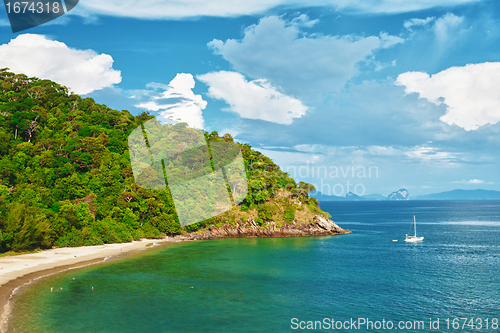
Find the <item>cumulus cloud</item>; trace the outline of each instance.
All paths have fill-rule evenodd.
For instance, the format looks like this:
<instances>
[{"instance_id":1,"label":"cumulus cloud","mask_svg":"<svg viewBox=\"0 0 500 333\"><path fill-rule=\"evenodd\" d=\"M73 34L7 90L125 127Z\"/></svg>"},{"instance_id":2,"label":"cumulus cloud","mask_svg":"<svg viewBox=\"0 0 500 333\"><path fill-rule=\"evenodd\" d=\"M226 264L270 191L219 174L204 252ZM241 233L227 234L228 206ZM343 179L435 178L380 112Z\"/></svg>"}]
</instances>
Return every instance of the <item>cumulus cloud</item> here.
<instances>
[{"instance_id":1,"label":"cumulus cloud","mask_svg":"<svg viewBox=\"0 0 500 333\"><path fill-rule=\"evenodd\" d=\"M164 122L171 121L175 122L180 121L185 122L192 127L202 129L204 124L202 114L202 110L206 108L207 104L200 95L195 95L192 90L195 86L195 80L191 74L179 73L168 85L153 83L149 84L147 88L160 89L165 90L161 93L150 96L150 100L134 106L154 112L156 116L159 120Z\"/></svg>"},{"instance_id":2,"label":"cumulus cloud","mask_svg":"<svg viewBox=\"0 0 500 333\"><path fill-rule=\"evenodd\" d=\"M103 1L99 0L87 0L79 3L79 7L91 13L114 16L119 16L149 19L180 19L204 16L221 17L233 17L237 16L261 14L279 6L285 6L289 8L312 7L325 7L357 13L399 13L423 10L436 7L451 6L476 2L480 0L421 0L405 1L383 0L378 1L344 0L265 0L254 0L240 1L218 0L207 1L197 0L171 1L143 0L139 2L134 1L112 0Z\"/></svg>"},{"instance_id":3,"label":"cumulus cloud","mask_svg":"<svg viewBox=\"0 0 500 333\"><path fill-rule=\"evenodd\" d=\"M444 103L447 107L447 113L440 118L444 122L450 125L454 124L468 131L477 129L483 125L500 123L500 95L497 88L500 84L500 62L488 62L477 64L470 64L463 67L452 67L431 76L423 72L407 72L399 75L397 79L396 84L405 86L406 93L418 93L422 97L437 105Z\"/></svg>"},{"instance_id":4,"label":"cumulus cloud","mask_svg":"<svg viewBox=\"0 0 500 333\"><path fill-rule=\"evenodd\" d=\"M442 43L446 42L450 36L452 36L460 26L464 20L464 18L455 15L451 13L447 13L447 14L440 18L436 20L434 27L434 31L436 35L437 40Z\"/></svg>"},{"instance_id":5,"label":"cumulus cloud","mask_svg":"<svg viewBox=\"0 0 500 333\"><path fill-rule=\"evenodd\" d=\"M467 27L464 23L465 21L465 17L456 15L452 13L448 13L438 18L432 17L428 17L424 19L417 18L413 18L404 22L404 27L411 32L416 28L427 31L430 35L433 35L435 43L435 48L434 52L438 53L449 49L450 44L463 40L464 34L469 31ZM429 43L427 39L425 43Z\"/></svg>"},{"instance_id":6,"label":"cumulus cloud","mask_svg":"<svg viewBox=\"0 0 500 333\"><path fill-rule=\"evenodd\" d=\"M44 36L32 34L24 34L17 37L6 44L0 45L0 67L7 67L14 72L26 74L28 76L35 76L44 79L49 79L68 87L77 94L87 94L93 91L121 82L121 75L120 71L113 69L113 58L106 54L98 54L92 50L79 50L71 48L61 42L51 40Z\"/></svg>"},{"instance_id":7,"label":"cumulus cloud","mask_svg":"<svg viewBox=\"0 0 500 333\"><path fill-rule=\"evenodd\" d=\"M339 36L309 35L303 31L304 27L310 25L306 15L302 15L300 20L287 21L277 16L271 16L261 19L258 24L245 28L244 36L241 40L229 39L224 42L216 39L208 44L215 52L231 63L236 71L244 73L253 78L264 78L281 87L288 93L298 96L308 93L327 92L338 92L350 78L358 74L357 64L363 61L372 60L370 56L377 50L390 47L405 40L384 33L379 36L362 37L353 35Z\"/></svg>"},{"instance_id":8,"label":"cumulus cloud","mask_svg":"<svg viewBox=\"0 0 500 333\"><path fill-rule=\"evenodd\" d=\"M302 117L308 109L301 101L290 96L285 95L267 81L263 79L248 81L240 73L224 71L220 71L197 76L197 79L205 83L209 86L209 97L226 101L230 106L232 111L238 113L242 118L259 119L281 124L291 124L294 118Z\"/></svg>"},{"instance_id":9,"label":"cumulus cloud","mask_svg":"<svg viewBox=\"0 0 500 333\"><path fill-rule=\"evenodd\" d=\"M460 142L456 138L467 141L470 146L470 137L463 135L463 130L455 126L450 126L438 119L446 113L446 105L438 106L425 99L421 99L417 94L405 94L404 87L396 86L393 79L381 80L364 81L359 85L349 85L349 90L324 101L314 104L314 109L308 112L303 116L294 120L292 124L286 127L273 123L257 124L249 120L242 120L238 138L253 143L253 145L262 144L273 146L293 146L303 144L319 144L345 146L365 146L369 145L390 146L395 144L410 147L423 144L430 140L451 142ZM271 133L281 133L275 136Z\"/></svg>"},{"instance_id":10,"label":"cumulus cloud","mask_svg":"<svg viewBox=\"0 0 500 333\"><path fill-rule=\"evenodd\" d=\"M436 18L433 17L428 17L425 19L414 18L404 22L404 27L407 29L412 30L410 29L414 26L424 26L431 22Z\"/></svg>"}]
</instances>

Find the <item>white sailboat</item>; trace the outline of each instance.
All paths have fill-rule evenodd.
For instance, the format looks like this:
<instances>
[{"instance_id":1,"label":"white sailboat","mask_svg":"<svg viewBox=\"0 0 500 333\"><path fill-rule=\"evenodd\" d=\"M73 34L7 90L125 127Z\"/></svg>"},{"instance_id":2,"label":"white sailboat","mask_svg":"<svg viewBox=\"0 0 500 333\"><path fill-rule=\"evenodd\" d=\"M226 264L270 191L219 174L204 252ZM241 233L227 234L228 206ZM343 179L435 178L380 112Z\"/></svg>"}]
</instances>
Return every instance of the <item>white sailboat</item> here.
<instances>
[{"instance_id":1,"label":"white sailboat","mask_svg":"<svg viewBox=\"0 0 500 333\"><path fill-rule=\"evenodd\" d=\"M414 225L415 235L411 236L406 235L405 241L408 242L419 242L423 241L424 237L417 237L416 228L416 220L414 215Z\"/></svg>"}]
</instances>

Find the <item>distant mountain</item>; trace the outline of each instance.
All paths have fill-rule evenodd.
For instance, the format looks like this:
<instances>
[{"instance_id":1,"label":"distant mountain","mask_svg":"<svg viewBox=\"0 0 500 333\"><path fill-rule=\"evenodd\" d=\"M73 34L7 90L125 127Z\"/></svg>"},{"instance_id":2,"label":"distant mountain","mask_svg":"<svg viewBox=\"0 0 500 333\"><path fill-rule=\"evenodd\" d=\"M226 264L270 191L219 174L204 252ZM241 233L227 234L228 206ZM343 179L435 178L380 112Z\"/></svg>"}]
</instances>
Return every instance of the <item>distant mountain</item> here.
<instances>
[{"instance_id":1,"label":"distant mountain","mask_svg":"<svg viewBox=\"0 0 500 333\"><path fill-rule=\"evenodd\" d=\"M409 198L409 194L408 190L404 189L401 189L397 191L390 194L389 195L387 198L389 200L408 200Z\"/></svg>"},{"instance_id":2,"label":"distant mountain","mask_svg":"<svg viewBox=\"0 0 500 333\"><path fill-rule=\"evenodd\" d=\"M486 190L476 189L478 190L464 190L458 189L451 191L415 196L410 200L500 200L500 191ZM316 194L310 194L311 197L315 197L319 201L369 201L392 200L409 200L409 192L405 189L400 189L400 190L393 192L386 197L380 194L373 194L360 196L350 192L344 196L326 195L318 191Z\"/></svg>"},{"instance_id":3,"label":"distant mountain","mask_svg":"<svg viewBox=\"0 0 500 333\"><path fill-rule=\"evenodd\" d=\"M365 195L361 197L365 199L366 200L371 200L376 201L383 200L387 200L387 197L380 194L371 194L369 195Z\"/></svg>"},{"instance_id":4,"label":"distant mountain","mask_svg":"<svg viewBox=\"0 0 500 333\"><path fill-rule=\"evenodd\" d=\"M353 193L354 192L349 192L345 195L345 199L350 200L356 200L354 201L362 199L362 197L358 195Z\"/></svg>"},{"instance_id":5,"label":"distant mountain","mask_svg":"<svg viewBox=\"0 0 500 333\"><path fill-rule=\"evenodd\" d=\"M438 193L416 196L411 200L500 200L500 191L486 190L479 189L473 190L466 190L459 189Z\"/></svg>"},{"instance_id":6,"label":"distant mountain","mask_svg":"<svg viewBox=\"0 0 500 333\"><path fill-rule=\"evenodd\" d=\"M344 196L326 195L318 191L316 194L310 194L310 196L315 198L319 201L374 201L387 200L388 198L387 197L380 194L373 194L360 196L354 193L350 192L349 192Z\"/></svg>"},{"instance_id":7,"label":"distant mountain","mask_svg":"<svg viewBox=\"0 0 500 333\"><path fill-rule=\"evenodd\" d=\"M326 195L321 192L318 191L314 194L310 194L310 196L315 198L319 201L344 201L347 199L344 197L332 195Z\"/></svg>"}]
</instances>

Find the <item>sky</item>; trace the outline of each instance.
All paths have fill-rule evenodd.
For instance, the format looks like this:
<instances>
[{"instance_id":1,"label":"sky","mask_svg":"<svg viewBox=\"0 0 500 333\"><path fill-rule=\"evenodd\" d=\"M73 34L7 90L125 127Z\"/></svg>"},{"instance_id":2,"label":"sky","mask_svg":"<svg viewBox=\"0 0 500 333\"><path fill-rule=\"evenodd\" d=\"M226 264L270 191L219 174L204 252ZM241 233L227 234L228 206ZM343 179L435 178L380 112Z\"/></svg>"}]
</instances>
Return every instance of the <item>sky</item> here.
<instances>
[{"instance_id":1,"label":"sky","mask_svg":"<svg viewBox=\"0 0 500 333\"><path fill-rule=\"evenodd\" d=\"M271 158L295 179L311 183L322 193L342 196L351 191L359 195L378 193L384 195L405 187L412 196L458 189L479 189L500 190L500 8L497 0L430 0L398 1L394 0L228 1L81 0L73 10L49 23L13 34L5 11L0 10L0 67L8 67L15 72L53 80L68 87L73 92L119 110L127 110L136 115L146 111L163 119L181 120L193 127L230 134L240 143L247 143Z\"/></svg>"}]
</instances>

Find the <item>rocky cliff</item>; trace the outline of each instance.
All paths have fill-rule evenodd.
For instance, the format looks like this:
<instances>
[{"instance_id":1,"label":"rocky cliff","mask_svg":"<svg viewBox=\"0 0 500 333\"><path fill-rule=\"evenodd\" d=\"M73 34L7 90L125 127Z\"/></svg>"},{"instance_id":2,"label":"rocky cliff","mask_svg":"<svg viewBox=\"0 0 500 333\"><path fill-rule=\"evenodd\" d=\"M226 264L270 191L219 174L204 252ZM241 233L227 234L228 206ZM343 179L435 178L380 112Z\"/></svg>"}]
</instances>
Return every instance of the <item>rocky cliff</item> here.
<instances>
[{"instance_id":1,"label":"rocky cliff","mask_svg":"<svg viewBox=\"0 0 500 333\"><path fill-rule=\"evenodd\" d=\"M206 230L191 233L188 235L194 239L232 238L249 237L287 237L302 236L325 235L329 235L348 234L350 231L340 228L336 223L329 219L316 215L312 221L304 223L295 223L291 224L285 223L281 226L272 221L266 222L260 227L254 220L248 220L244 223L236 223L235 225L225 224L219 227L213 226Z\"/></svg>"},{"instance_id":2,"label":"rocky cliff","mask_svg":"<svg viewBox=\"0 0 500 333\"><path fill-rule=\"evenodd\" d=\"M408 190L404 189L401 189L397 191L390 194L389 193L388 200L408 200L409 198L409 194Z\"/></svg>"}]
</instances>

